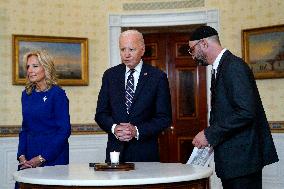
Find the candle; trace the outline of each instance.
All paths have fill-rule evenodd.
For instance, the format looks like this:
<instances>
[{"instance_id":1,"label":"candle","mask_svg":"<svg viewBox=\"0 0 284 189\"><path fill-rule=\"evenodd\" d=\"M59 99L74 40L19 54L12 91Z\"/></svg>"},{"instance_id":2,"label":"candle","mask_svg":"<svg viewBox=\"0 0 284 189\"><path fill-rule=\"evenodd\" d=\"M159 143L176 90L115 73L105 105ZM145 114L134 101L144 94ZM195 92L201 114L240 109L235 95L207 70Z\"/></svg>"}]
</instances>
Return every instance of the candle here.
<instances>
[{"instance_id":1,"label":"candle","mask_svg":"<svg viewBox=\"0 0 284 189\"><path fill-rule=\"evenodd\" d=\"M110 159L112 164L118 164L119 162L119 158L120 152L112 151L114 152L110 152Z\"/></svg>"}]
</instances>

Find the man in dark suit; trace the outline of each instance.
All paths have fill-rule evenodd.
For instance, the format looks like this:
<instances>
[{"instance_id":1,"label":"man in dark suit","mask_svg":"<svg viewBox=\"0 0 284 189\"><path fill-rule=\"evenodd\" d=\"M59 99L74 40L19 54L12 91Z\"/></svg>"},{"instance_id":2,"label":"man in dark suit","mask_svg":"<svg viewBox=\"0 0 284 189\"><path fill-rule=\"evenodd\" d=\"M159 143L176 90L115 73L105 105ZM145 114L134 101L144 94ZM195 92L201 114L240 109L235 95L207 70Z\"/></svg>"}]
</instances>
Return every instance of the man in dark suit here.
<instances>
[{"instance_id":1,"label":"man in dark suit","mask_svg":"<svg viewBox=\"0 0 284 189\"><path fill-rule=\"evenodd\" d=\"M264 166L278 161L278 158L261 100L253 74L247 64L240 58L234 55L229 51L221 47L217 31L211 27L207 26L201 26L194 31L189 42L189 52L194 60L201 65L205 66L209 65L213 65L213 70L211 86L211 105L210 118L209 122L210 126L197 134L193 140L193 145L199 148L211 145L214 149L214 157L217 177L221 178L222 184L224 189L262 189L262 169Z\"/></svg>"},{"instance_id":2,"label":"man in dark suit","mask_svg":"<svg viewBox=\"0 0 284 189\"><path fill-rule=\"evenodd\" d=\"M169 86L166 74L160 70L144 63L141 58L145 51L145 46L142 34L136 30L128 30L120 34L119 42L120 54L123 64L118 65L107 70L103 75L102 84L97 103L95 119L98 124L104 131L108 133L108 139L106 153L106 162L110 162L110 151L116 151L120 152L120 162L150 162L159 161L158 135L171 124L171 102Z\"/></svg>"}]
</instances>

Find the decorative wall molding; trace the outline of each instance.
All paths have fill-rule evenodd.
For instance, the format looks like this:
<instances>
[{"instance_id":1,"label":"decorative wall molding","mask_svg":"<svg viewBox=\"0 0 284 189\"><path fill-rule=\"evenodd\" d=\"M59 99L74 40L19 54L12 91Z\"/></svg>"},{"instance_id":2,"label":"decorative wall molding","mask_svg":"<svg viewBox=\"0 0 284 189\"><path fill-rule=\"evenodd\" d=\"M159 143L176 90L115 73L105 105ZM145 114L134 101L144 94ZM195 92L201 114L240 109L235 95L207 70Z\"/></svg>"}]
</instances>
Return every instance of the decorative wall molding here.
<instances>
[{"instance_id":1,"label":"decorative wall molding","mask_svg":"<svg viewBox=\"0 0 284 189\"><path fill-rule=\"evenodd\" d=\"M100 134L105 134L105 132L95 123L93 124L72 124L71 128L72 130L72 135L81 135ZM19 125L0 125L0 138L3 137L14 137L18 136L19 130L20 132L21 126ZM270 124L271 132L274 133L284 133L284 121L270 121L269 124Z\"/></svg>"},{"instance_id":2,"label":"decorative wall molding","mask_svg":"<svg viewBox=\"0 0 284 189\"><path fill-rule=\"evenodd\" d=\"M72 124L71 127L71 131L72 135L79 135L98 134L104 134L105 132L95 123L93 124ZM21 125L0 125L0 138L3 137L13 137L18 136L18 134L21 128Z\"/></svg>"},{"instance_id":3,"label":"decorative wall molding","mask_svg":"<svg viewBox=\"0 0 284 189\"><path fill-rule=\"evenodd\" d=\"M12 137L18 135L19 131L20 131L21 127L20 125L16 126L12 125L9 126L4 125L0 126L0 137Z\"/></svg>"},{"instance_id":4,"label":"decorative wall molding","mask_svg":"<svg viewBox=\"0 0 284 189\"><path fill-rule=\"evenodd\" d=\"M124 11L143 10L154 10L173 9L180 9L189 8L204 7L205 5L205 1L203 0L186 0L182 1L177 1L159 2L151 2L133 3L124 3L123 5L123 9Z\"/></svg>"},{"instance_id":5,"label":"decorative wall molding","mask_svg":"<svg viewBox=\"0 0 284 189\"><path fill-rule=\"evenodd\" d=\"M284 133L284 121L270 121L269 123L272 133Z\"/></svg>"}]
</instances>

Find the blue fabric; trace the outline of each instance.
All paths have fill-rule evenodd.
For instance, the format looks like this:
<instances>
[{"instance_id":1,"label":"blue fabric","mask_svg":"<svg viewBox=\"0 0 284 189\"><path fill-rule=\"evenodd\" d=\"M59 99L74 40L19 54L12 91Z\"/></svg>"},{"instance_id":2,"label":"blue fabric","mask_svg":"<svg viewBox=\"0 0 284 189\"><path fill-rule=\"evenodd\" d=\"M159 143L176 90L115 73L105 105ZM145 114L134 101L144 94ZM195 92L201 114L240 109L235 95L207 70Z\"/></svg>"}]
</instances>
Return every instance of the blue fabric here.
<instances>
[{"instance_id":1,"label":"blue fabric","mask_svg":"<svg viewBox=\"0 0 284 189\"><path fill-rule=\"evenodd\" d=\"M68 141L71 131L69 109L69 101L64 90L57 86L54 86L46 92L36 92L34 89L31 94L27 95L25 90L22 94L22 113L23 119L21 132L19 134L19 141L17 157L24 154L28 160L36 156L41 155L47 160L42 166L61 165L69 164L69 146Z\"/></svg>"}]
</instances>

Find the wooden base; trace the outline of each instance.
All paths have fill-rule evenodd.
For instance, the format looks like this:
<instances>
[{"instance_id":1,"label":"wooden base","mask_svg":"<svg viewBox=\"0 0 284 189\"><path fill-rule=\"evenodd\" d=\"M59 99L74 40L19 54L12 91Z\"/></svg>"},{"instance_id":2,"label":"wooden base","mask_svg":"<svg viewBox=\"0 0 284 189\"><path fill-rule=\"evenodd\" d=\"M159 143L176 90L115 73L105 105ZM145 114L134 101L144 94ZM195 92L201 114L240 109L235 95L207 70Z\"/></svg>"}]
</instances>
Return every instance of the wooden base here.
<instances>
[{"instance_id":1,"label":"wooden base","mask_svg":"<svg viewBox=\"0 0 284 189\"><path fill-rule=\"evenodd\" d=\"M140 185L120 186L56 186L38 185L20 183L20 189L69 189L209 189L208 185L209 181L208 177L207 179L203 179L191 181L174 183L155 184L147 185Z\"/></svg>"},{"instance_id":2,"label":"wooden base","mask_svg":"<svg viewBox=\"0 0 284 189\"><path fill-rule=\"evenodd\" d=\"M104 163L95 163L94 166L95 171L125 171L134 170L135 168L135 167L134 163L122 163L118 164Z\"/></svg>"}]
</instances>

